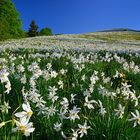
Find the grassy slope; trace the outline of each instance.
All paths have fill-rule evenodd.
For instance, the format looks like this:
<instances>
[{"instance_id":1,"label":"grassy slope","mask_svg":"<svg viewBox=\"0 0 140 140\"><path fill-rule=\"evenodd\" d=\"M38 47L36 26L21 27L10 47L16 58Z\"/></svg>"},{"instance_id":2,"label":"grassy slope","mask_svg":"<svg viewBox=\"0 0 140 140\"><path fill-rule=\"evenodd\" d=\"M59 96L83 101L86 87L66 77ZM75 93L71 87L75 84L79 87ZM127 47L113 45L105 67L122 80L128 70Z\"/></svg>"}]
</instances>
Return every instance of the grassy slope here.
<instances>
[{"instance_id":1,"label":"grassy slope","mask_svg":"<svg viewBox=\"0 0 140 140\"><path fill-rule=\"evenodd\" d=\"M88 33L82 34L70 35L73 36L75 38L80 38L93 39L98 40L109 41L113 42L111 41L125 41L123 40L128 41L140 41L140 32L128 31L114 31L112 32L98 32ZM0 41L0 45L1 44L6 41ZM60 37L62 35L56 35L56 37ZM8 41L12 40L16 40L14 39L9 39Z\"/></svg>"},{"instance_id":2,"label":"grassy slope","mask_svg":"<svg viewBox=\"0 0 140 140\"><path fill-rule=\"evenodd\" d=\"M125 41L123 40L128 41L140 41L140 33L138 32L95 32L97 33L92 33L79 35L79 37L92 39L96 39L106 41L112 41L110 42L117 41Z\"/></svg>"}]
</instances>

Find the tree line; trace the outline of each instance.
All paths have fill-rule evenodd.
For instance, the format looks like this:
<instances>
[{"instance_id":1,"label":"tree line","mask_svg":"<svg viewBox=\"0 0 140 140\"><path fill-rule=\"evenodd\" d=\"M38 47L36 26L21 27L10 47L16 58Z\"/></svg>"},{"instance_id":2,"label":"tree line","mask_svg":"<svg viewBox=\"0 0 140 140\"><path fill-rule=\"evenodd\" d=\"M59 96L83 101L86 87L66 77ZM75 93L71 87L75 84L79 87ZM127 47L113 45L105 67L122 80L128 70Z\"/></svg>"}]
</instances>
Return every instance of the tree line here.
<instances>
[{"instance_id":1,"label":"tree line","mask_svg":"<svg viewBox=\"0 0 140 140\"><path fill-rule=\"evenodd\" d=\"M30 24L30 26L28 32L25 32L22 28L22 22L20 18L19 17L19 13L16 9L12 1L10 0L0 0L0 40L3 40L13 38L14 38L31 37L43 35L52 35L52 31L51 28L45 27L47 28L44 28L39 31L38 29L39 29L37 25L36 24L35 20L32 20Z\"/></svg>"},{"instance_id":2,"label":"tree line","mask_svg":"<svg viewBox=\"0 0 140 140\"><path fill-rule=\"evenodd\" d=\"M52 35L52 31L51 28L45 27L47 28L44 28L39 31L38 30L38 26L36 24L35 20L32 20L30 24L30 27L28 33L27 31L27 36L32 37L34 37L40 35Z\"/></svg>"}]
</instances>

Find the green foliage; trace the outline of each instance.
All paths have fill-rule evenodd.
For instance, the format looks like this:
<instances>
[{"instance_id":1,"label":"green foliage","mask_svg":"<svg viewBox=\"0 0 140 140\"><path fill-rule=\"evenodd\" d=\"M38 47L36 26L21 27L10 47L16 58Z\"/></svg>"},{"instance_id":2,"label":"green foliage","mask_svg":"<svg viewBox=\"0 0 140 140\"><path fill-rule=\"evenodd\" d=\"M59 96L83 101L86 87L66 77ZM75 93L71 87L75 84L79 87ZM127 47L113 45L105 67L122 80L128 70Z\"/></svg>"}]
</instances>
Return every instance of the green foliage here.
<instances>
[{"instance_id":1,"label":"green foliage","mask_svg":"<svg viewBox=\"0 0 140 140\"><path fill-rule=\"evenodd\" d=\"M48 36L52 35L52 31L51 28L45 27L47 28L43 28L40 32L40 35L44 35Z\"/></svg>"},{"instance_id":2,"label":"green foliage","mask_svg":"<svg viewBox=\"0 0 140 140\"><path fill-rule=\"evenodd\" d=\"M24 31L22 29L22 24L20 19L19 18L19 14L15 8L14 5L11 0L0 0L0 40L2 40L10 38L16 38L23 37L24 35Z\"/></svg>"},{"instance_id":3,"label":"green foliage","mask_svg":"<svg viewBox=\"0 0 140 140\"><path fill-rule=\"evenodd\" d=\"M29 32L28 33L29 37L34 37L38 35L38 26L37 26L35 21L33 19L30 24Z\"/></svg>"}]
</instances>

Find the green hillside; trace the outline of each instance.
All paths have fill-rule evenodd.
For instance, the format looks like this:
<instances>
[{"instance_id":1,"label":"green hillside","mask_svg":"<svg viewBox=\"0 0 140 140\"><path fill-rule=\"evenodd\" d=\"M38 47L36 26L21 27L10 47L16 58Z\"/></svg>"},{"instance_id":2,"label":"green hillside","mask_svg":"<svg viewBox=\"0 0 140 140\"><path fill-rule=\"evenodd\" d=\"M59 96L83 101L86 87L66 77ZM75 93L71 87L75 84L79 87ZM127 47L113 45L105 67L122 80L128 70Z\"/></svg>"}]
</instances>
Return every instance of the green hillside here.
<instances>
[{"instance_id":1,"label":"green hillside","mask_svg":"<svg viewBox=\"0 0 140 140\"><path fill-rule=\"evenodd\" d=\"M107 41L112 41L110 42L115 41L122 41L120 40L124 41L122 40L130 41L128 40L135 41L139 41L140 39L140 32L125 31L127 32L121 31L122 32L115 31L117 32L98 32L86 34L80 35L80 37L84 38L95 39Z\"/></svg>"}]
</instances>

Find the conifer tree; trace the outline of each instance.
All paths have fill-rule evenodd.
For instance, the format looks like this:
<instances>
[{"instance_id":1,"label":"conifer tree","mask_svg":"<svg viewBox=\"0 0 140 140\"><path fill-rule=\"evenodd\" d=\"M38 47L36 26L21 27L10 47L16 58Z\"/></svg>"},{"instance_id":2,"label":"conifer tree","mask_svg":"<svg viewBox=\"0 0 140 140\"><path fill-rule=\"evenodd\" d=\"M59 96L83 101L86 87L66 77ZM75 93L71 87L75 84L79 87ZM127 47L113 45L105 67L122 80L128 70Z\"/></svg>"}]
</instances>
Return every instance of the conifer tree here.
<instances>
[{"instance_id":1,"label":"conifer tree","mask_svg":"<svg viewBox=\"0 0 140 140\"><path fill-rule=\"evenodd\" d=\"M30 28L29 29L28 34L30 37L34 37L38 35L38 26L37 26L35 21L33 19L30 24Z\"/></svg>"}]
</instances>

